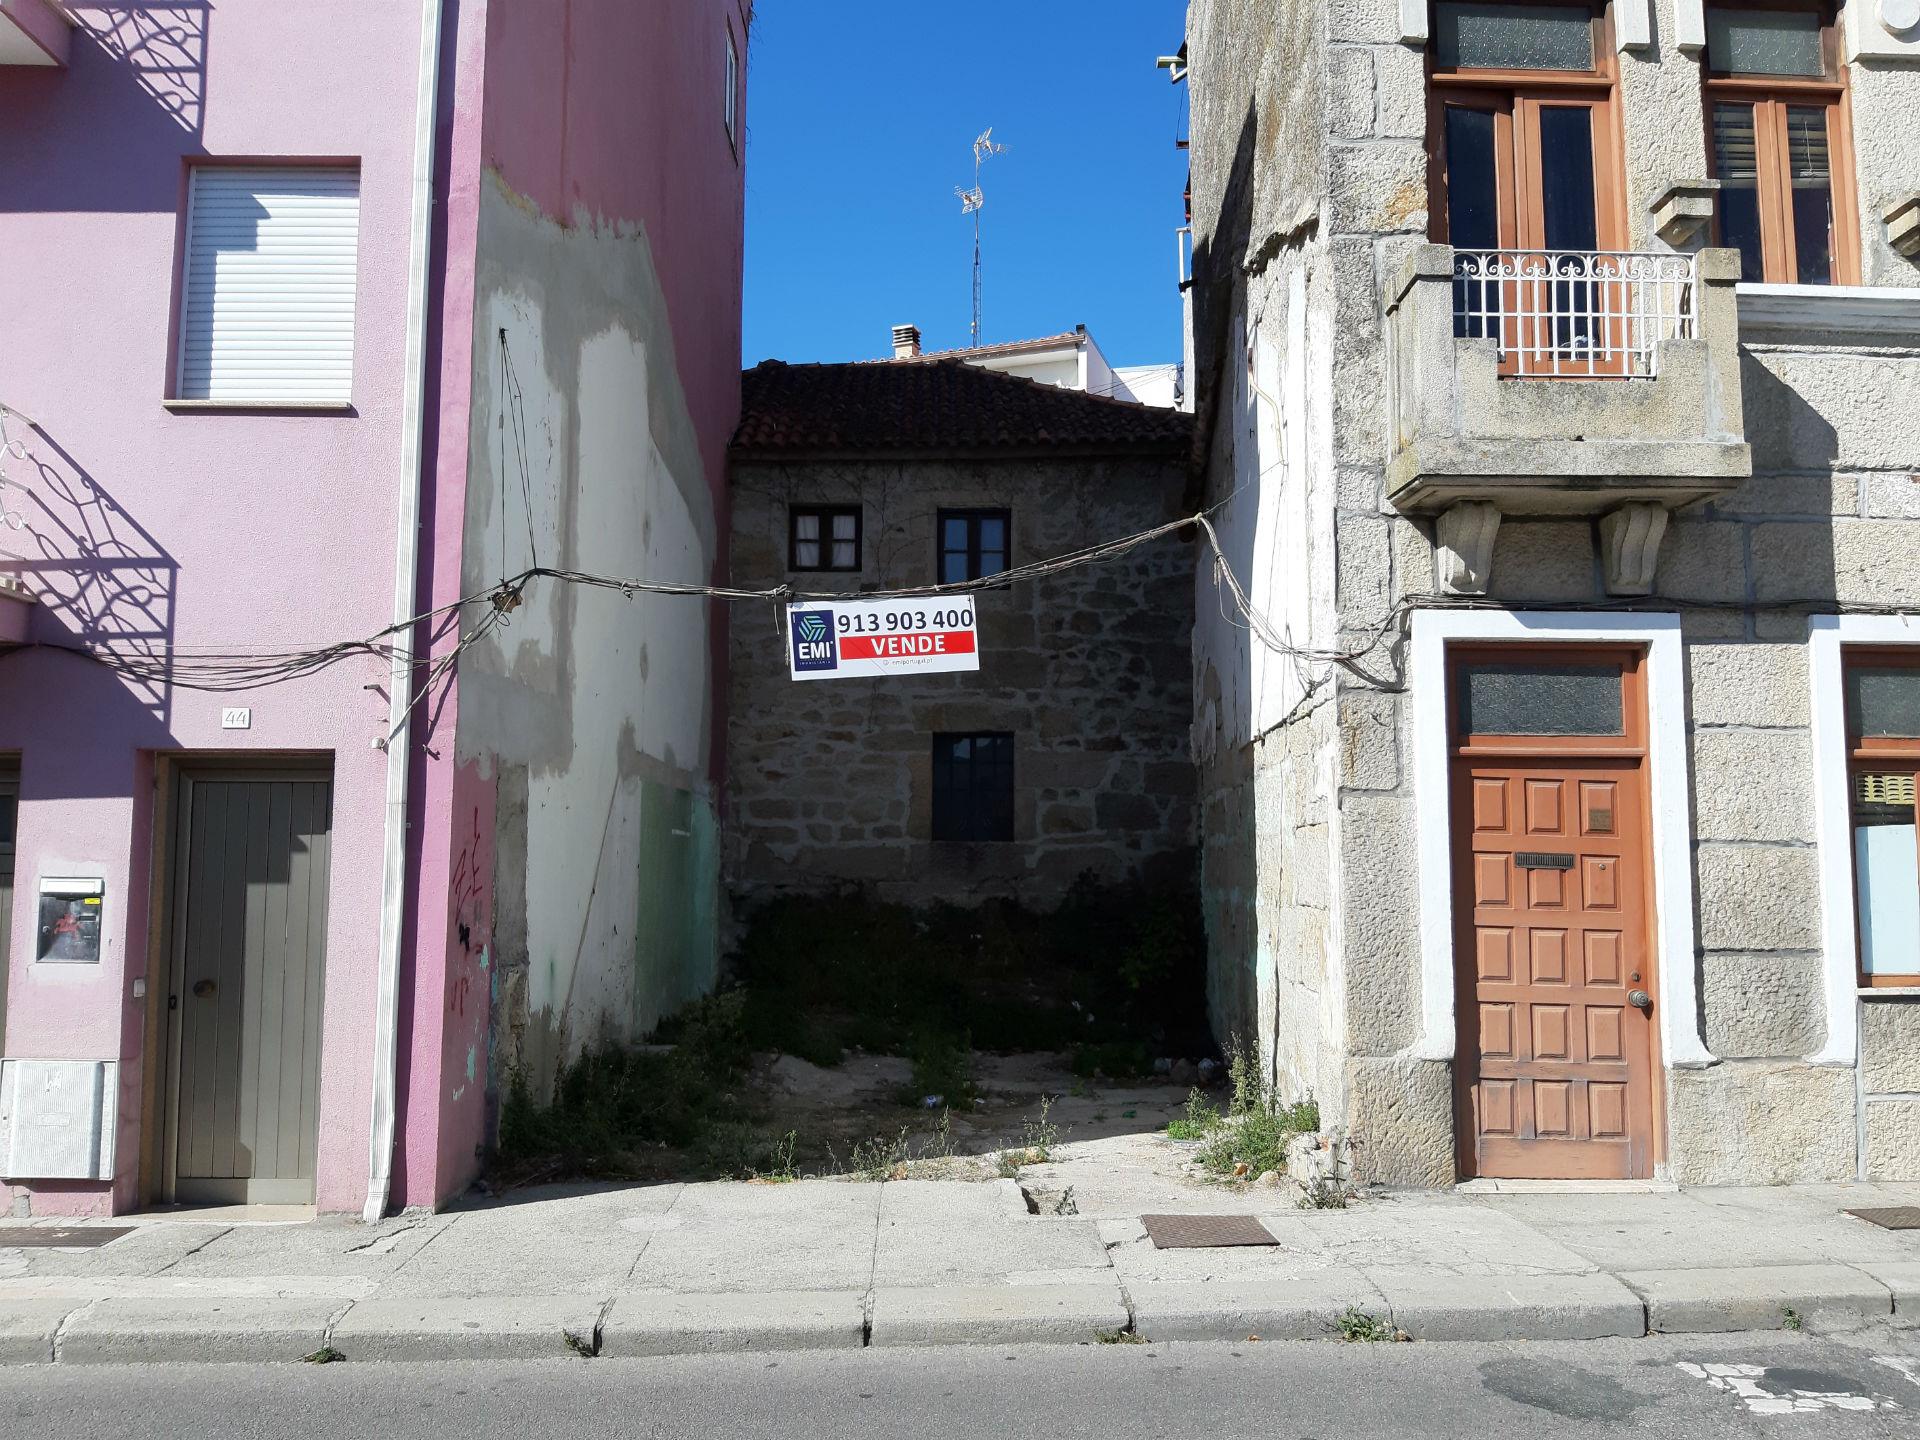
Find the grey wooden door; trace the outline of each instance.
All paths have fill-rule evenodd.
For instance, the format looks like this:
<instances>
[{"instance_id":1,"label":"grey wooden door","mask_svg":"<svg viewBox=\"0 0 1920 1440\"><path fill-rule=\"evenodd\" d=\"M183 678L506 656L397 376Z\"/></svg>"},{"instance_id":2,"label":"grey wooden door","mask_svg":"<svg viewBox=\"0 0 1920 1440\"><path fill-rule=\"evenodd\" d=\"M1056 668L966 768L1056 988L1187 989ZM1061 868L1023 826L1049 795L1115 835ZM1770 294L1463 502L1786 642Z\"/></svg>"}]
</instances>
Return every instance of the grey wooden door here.
<instances>
[{"instance_id":1,"label":"grey wooden door","mask_svg":"<svg viewBox=\"0 0 1920 1440\"><path fill-rule=\"evenodd\" d=\"M328 878L331 784L323 775L227 773L183 776L177 813L172 926L173 958L169 997L169 1072L165 1190L177 1202L308 1203L313 1194Z\"/></svg>"}]
</instances>

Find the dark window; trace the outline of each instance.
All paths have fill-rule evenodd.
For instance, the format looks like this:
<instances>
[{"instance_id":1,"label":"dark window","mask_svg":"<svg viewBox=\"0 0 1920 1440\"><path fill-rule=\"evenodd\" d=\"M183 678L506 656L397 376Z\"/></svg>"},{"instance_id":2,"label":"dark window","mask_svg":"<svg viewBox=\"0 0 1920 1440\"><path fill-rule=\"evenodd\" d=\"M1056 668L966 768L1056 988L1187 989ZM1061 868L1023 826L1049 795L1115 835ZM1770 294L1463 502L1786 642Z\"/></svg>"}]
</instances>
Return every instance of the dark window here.
<instances>
[{"instance_id":1,"label":"dark window","mask_svg":"<svg viewBox=\"0 0 1920 1440\"><path fill-rule=\"evenodd\" d=\"M1848 157L1842 110L1844 83L1832 7L1776 0L1761 6L1709 8L1706 77L1713 176L1718 181L1717 222L1719 243L1741 252L1743 280L1814 285L1852 282L1858 270L1856 234L1843 193Z\"/></svg>"},{"instance_id":2,"label":"dark window","mask_svg":"<svg viewBox=\"0 0 1920 1440\"><path fill-rule=\"evenodd\" d=\"M790 525L789 568L796 571L857 571L861 569L862 513L860 507L812 506L792 506L789 511Z\"/></svg>"},{"instance_id":3,"label":"dark window","mask_svg":"<svg viewBox=\"0 0 1920 1440\"><path fill-rule=\"evenodd\" d=\"M956 583L988 577L1006 571L1010 562L1010 511L1003 509L944 509L938 512L938 577L941 584Z\"/></svg>"},{"instance_id":4,"label":"dark window","mask_svg":"<svg viewBox=\"0 0 1920 1440\"><path fill-rule=\"evenodd\" d=\"M1012 841L1014 780L1013 735L993 732L974 734L938 733L933 737L932 768L933 785L932 838L938 841Z\"/></svg>"},{"instance_id":5,"label":"dark window","mask_svg":"<svg viewBox=\"0 0 1920 1440\"><path fill-rule=\"evenodd\" d=\"M1459 726L1462 735L1572 735L1617 736L1624 734L1623 677L1619 665L1486 663L1460 667Z\"/></svg>"}]
</instances>

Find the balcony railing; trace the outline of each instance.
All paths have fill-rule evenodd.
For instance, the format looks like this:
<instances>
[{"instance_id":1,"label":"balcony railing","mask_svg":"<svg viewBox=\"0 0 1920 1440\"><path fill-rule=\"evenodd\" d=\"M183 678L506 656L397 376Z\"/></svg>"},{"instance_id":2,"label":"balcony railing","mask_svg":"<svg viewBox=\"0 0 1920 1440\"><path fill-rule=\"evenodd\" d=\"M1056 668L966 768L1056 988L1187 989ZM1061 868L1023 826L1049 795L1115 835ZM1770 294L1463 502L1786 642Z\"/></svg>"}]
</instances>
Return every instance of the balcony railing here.
<instances>
[{"instance_id":1,"label":"balcony railing","mask_svg":"<svg viewBox=\"0 0 1920 1440\"><path fill-rule=\"evenodd\" d=\"M1455 338L1495 340L1501 375L1518 378L1653 378L1656 374L1661 345L1669 340L1697 338L1697 269L1694 257L1670 253L1596 252L1539 250L1458 250L1453 253L1453 313Z\"/></svg>"}]
</instances>

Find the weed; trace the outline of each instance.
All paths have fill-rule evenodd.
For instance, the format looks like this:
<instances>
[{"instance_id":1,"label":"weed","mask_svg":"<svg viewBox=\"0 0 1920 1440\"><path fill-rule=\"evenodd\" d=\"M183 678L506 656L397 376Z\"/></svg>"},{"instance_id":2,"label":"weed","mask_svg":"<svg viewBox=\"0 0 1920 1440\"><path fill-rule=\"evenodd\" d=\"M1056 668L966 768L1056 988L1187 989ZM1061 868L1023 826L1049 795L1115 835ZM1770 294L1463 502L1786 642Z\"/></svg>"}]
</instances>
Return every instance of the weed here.
<instances>
[{"instance_id":1,"label":"weed","mask_svg":"<svg viewBox=\"0 0 1920 1440\"><path fill-rule=\"evenodd\" d=\"M1197 1141L1205 1138L1224 1123L1218 1109L1209 1102L1197 1087L1190 1090L1183 1115L1169 1122L1167 1132L1170 1139L1185 1141Z\"/></svg>"},{"instance_id":2,"label":"weed","mask_svg":"<svg viewBox=\"0 0 1920 1440\"><path fill-rule=\"evenodd\" d=\"M569 1330L562 1330L563 1340L569 1350L582 1358L594 1358L596 1353L591 1341Z\"/></svg>"},{"instance_id":3,"label":"weed","mask_svg":"<svg viewBox=\"0 0 1920 1440\"><path fill-rule=\"evenodd\" d=\"M1050 1119L1050 1113L1054 1102L1051 1097L1041 1096L1040 1101L1040 1110L1037 1118L1030 1118L1023 1123L1023 1144L1025 1149L1035 1157L1034 1163L1046 1163L1051 1159L1052 1151L1060 1142L1060 1132Z\"/></svg>"},{"instance_id":4,"label":"weed","mask_svg":"<svg viewBox=\"0 0 1920 1440\"><path fill-rule=\"evenodd\" d=\"M745 986L744 1031L755 1049L775 1049L823 1065L835 1065L850 1046L883 1053L912 1053L915 1039L928 1030L970 1035L973 1046L996 1053L1118 1045L1109 1073L1128 1073L1150 1041L1159 1053L1196 1053L1206 1048L1204 932L1194 888L1098 883L1083 877L1056 911L1045 915L1006 901L916 909L877 901L853 891L822 897L783 897L753 910L730 964Z\"/></svg>"},{"instance_id":5,"label":"weed","mask_svg":"<svg viewBox=\"0 0 1920 1440\"><path fill-rule=\"evenodd\" d=\"M1332 1176L1324 1176L1306 1187L1299 1201L1299 1209L1343 1209L1348 1207L1349 1193L1346 1184Z\"/></svg>"},{"instance_id":6,"label":"weed","mask_svg":"<svg viewBox=\"0 0 1920 1440\"><path fill-rule=\"evenodd\" d=\"M1068 1185L1052 1206L1052 1214L1057 1217L1075 1216L1079 1214L1073 1185Z\"/></svg>"},{"instance_id":7,"label":"weed","mask_svg":"<svg viewBox=\"0 0 1920 1440\"><path fill-rule=\"evenodd\" d=\"M997 1175L1003 1179L1018 1179L1023 1163L1033 1163L1026 1157L1026 1151L1001 1151L997 1159Z\"/></svg>"},{"instance_id":8,"label":"weed","mask_svg":"<svg viewBox=\"0 0 1920 1440\"><path fill-rule=\"evenodd\" d=\"M323 1365L343 1361L347 1358L345 1354L329 1344L323 1346L314 1352L303 1357L304 1363Z\"/></svg>"},{"instance_id":9,"label":"weed","mask_svg":"<svg viewBox=\"0 0 1920 1440\"><path fill-rule=\"evenodd\" d=\"M1379 1343L1395 1340L1397 1332L1391 1323L1360 1310L1358 1307L1351 1306L1334 1321L1334 1326L1343 1341L1350 1343Z\"/></svg>"},{"instance_id":10,"label":"weed","mask_svg":"<svg viewBox=\"0 0 1920 1440\"><path fill-rule=\"evenodd\" d=\"M912 1157L907 1128L903 1127L892 1139L882 1136L857 1143L852 1149L849 1168L860 1179L874 1183L905 1178Z\"/></svg>"},{"instance_id":11,"label":"weed","mask_svg":"<svg viewBox=\"0 0 1920 1440\"><path fill-rule=\"evenodd\" d=\"M1784 1329L1794 1332L1800 1332L1804 1325L1804 1319L1795 1309L1788 1307L1782 1310L1782 1323Z\"/></svg>"},{"instance_id":12,"label":"weed","mask_svg":"<svg viewBox=\"0 0 1920 1440\"><path fill-rule=\"evenodd\" d=\"M764 1183L778 1184L795 1182L799 1177L794 1162L798 1131L790 1130L774 1145L772 1165L767 1169L754 1171L751 1177Z\"/></svg>"},{"instance_id":13,"label":"weed","mask_svg":"<svg viewBox=\"0 0 1920 1440\"><path fill-rule=\"evenodd\" d=\"M911 1048L912 1073L908 1088L901 1098L907 1105L919 1105L927 1096L937 1096L948 1106L970 1104L975 1094L972 1067L972 1050L968 1036L955 1036L942 1029L926 1029L916 1033Z\"/></svg>"},{"instance_id":14,"label":"weed","mask_svg":"<svg viewBox=\"0 0 1920 1440\"><path fill-rule=\"evenodd\" d=\"M1149 1342L1144 1337L1129 1329L1098 1329L1095 1333L1097 1343L1103 1345L1143 1345Z\"/></svg>"}]
</instances>

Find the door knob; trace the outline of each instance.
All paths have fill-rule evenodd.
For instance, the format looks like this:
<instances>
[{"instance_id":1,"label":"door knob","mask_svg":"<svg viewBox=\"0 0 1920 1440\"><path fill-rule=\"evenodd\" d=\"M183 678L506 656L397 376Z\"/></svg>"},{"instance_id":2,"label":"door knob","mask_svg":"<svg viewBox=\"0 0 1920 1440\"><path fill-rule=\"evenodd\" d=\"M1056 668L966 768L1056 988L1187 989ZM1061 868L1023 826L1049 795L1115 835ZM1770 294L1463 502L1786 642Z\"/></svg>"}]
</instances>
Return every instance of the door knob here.
<instances>
[{"instance_id":1,"label":"door knob","mask_svg":"<svg viewBox=\"0 0 1920 1440\"><path fill-rule=\"evenodd\" d=\"M192 992L196 998L206 998L211 996L216 992L217 982L211 979L203 979L193 983Z\"/></svg>"},{"instance_id":2,"label":"door knob","mask_svg":"<svg viewBox=\"0 0 1920 1440\"><path fill-rule=\"evenodd\" d=\"M1650 994L1645 989L1632 989L1627 997L1630 1004L1645 1011L1651 1009L1652 1001Z\"/></svg>"}]
</instances>

